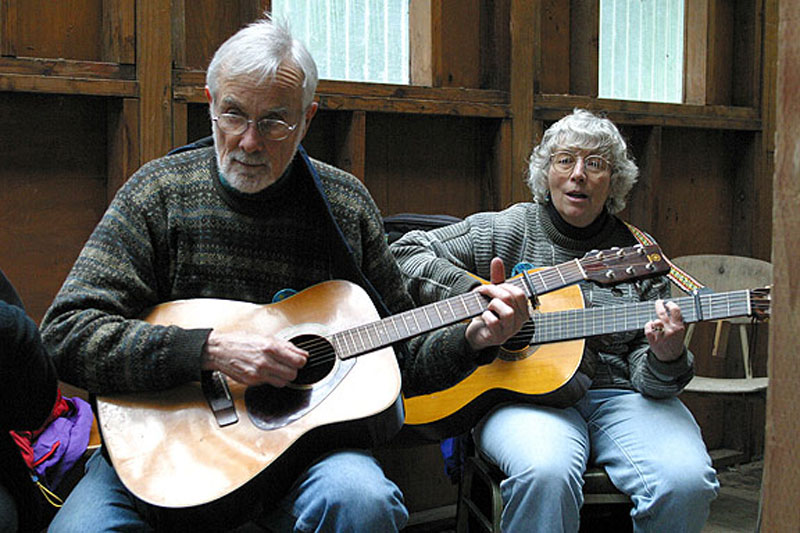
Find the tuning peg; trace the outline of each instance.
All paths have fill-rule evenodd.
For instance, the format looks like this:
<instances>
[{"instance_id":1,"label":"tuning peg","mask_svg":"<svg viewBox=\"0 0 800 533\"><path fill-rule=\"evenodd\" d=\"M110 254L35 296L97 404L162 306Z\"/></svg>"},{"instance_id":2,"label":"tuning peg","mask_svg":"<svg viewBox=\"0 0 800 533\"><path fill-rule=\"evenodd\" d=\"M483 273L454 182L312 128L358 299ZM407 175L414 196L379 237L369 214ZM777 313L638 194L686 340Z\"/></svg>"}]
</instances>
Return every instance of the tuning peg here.
<instances>
[{"instance_id":1,"label":"tuning peg","mask_svg":"<svg viewBox=\"0 0 800 533\"><path fill-rule=\"evenodd\" d=\"M649 262L649 263L645 265L645 269L649 271L651 271L655 270L655 265L651 262Z\"/></svg>"},{"instance_id":2,"label":"tuning peg","mask_svg":"<svg viewBox=\"0 0 800 533\"><path fill-rule=\"evenodd\" d=\"M605 272L605 277L612 280L616 278L616 275L613 270L609 270Z\"/></svg>"}]
</instances>

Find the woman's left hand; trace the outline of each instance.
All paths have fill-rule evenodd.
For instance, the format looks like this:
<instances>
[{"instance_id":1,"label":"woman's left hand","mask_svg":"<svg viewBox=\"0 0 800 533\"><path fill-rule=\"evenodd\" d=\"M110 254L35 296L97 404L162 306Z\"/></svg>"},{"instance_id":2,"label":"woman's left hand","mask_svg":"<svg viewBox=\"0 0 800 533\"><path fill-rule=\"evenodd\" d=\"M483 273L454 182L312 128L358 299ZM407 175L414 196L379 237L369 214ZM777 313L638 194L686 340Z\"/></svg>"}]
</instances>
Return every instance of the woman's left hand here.
<instances>
[{"instance_id":1,"label":"woman's left hand","mask_svg":"<svg viewBox=\"0 0 800 533\"><path fill-rule=\"evenodd\" d=\"M682 354L684 349L685 327L679 306L672 301L665 302L659 299L655 303L657 318L647 323L644 330L652 351L659 360L666 362L678 359Z\"/></svg>"}]
</instances>

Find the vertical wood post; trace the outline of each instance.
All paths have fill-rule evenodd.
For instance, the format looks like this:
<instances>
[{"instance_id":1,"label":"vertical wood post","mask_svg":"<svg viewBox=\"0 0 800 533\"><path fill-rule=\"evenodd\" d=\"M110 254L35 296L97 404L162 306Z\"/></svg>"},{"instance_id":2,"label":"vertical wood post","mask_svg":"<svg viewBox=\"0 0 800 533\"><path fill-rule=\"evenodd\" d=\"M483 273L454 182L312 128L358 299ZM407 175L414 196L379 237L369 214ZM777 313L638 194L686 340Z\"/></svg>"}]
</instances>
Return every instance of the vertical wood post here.
<instances>
[{"instance_id":1,"label":"vertical wood post","mask_svg":"<svg viewBox=\"0 0 800 533\"><path fill-rule=\"evenodd\" d=\"M774 284L769 349L769 382L767 405L766 447L763 491L763 509L761 532L800 531L800 508L797 504L797 496L800 492L800 409L800 388L797 384L800 373L800 358L798 354L797 333L800 329L800 280L796 266L800 260L800 213L797 208L797 199L800 194L800 67L800 2L796 0L781 0L779 9L777 78L776 151L773 204L773 250Z\"/></svg>"},{"instance_id":2,"label":"vertical wood post","mask_svg":"<svg viewBox=\"0 0 800 533\"><path fill-rule=\"evenodd\" d=\"M136 2L138 35L136 43L137 57L137 78L139 83L140 101L140 127L139 134L142 162L146 162L161 156L172 148L172 40L171 9L170 2L159 0L140 0Z\"/></svg>"}]
</instances>

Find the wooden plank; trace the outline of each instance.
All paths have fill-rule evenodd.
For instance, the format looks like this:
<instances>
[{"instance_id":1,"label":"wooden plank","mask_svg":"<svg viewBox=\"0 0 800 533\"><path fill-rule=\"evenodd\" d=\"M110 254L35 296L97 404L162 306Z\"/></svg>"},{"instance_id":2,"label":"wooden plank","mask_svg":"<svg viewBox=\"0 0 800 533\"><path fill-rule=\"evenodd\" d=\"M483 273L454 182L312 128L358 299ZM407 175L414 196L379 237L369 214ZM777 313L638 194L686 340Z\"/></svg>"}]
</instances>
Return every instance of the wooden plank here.
<instances>
[{"instance_id":1,"label":"wooden plank","mask_svg":"<svg viewBox=\"0 0 800 533\"><path fill-rule=\"evenodd\" d=\"M0 130L0 224L0 264L20 292L28 311L35 320L41 319L91 231L105 209L105 131L103 127L106 112L105 99L95 97L50 95L22 93L5 93L0 100L0 114L3 118L3 126Z\"/></svg>"},{"instance_id":2,"label":"wooden plank","mask_svg":"<svg viewBox=\"0 0 800 533\"><path fill-rule=\"evenodd\" d=\"M89 95L98 96L125 96L132 97L138 95L138 84L134 81L95 79L83 79L67 77L43 77L39 75L17 75L0 73L0 91L63 94Z\"/></svg>"},{"instance_id":3,"label":"wooden plank","mask_svg":"<svg viewBox=\"0 0 800 533\"><path fill-rule=\"evenodd\" d=\"M570 10L570 3L562 0L541 0L541 22L540 51L536 51L548 64L548 68L541 69L537 78L539 82L538 92L557 94L569 94L571 73L569 59L571 54L570 41L570 27L571 23Z\"/></svg>"},{"instance_id":4,"label":"wooden plank","mask_svg":"<svg viewBox=\"0 0 800 533\"><path fill-rule=\"evenodd\" d=\"M664 158L661 150L662 142L663 128L659 126L635 128L627 128L623 125L619 125L622 134L629 141L629 149L634 154L640 173L640 177L631 192L626 208L619 216L645 231L655 231L659 205L658 196L658 187L664 184L660 162ZM656 239L661 237L656 233Z\"/></svg>"},{"instance_id":5,"label":"wooden plank","mask_svg":"<svg viewBox=\"0 0 800 533\"><path fill-rule=\"evenodd\" d=\"M706 96L708 50L709 6L709 0L688 0L685 5L684 23L685 27L684 40L684 103L695 105L704 105Z\"/></svg>"},{"instance_id":6,"label":"wooden plank","mask_svg":"<svg viewBox=\"0 0 800 533\"><path fill-rule=\"evenodd\" d=\"M535 95L536 110L535 118L545 120L557 120L577 107L605 113L614 122L620 124L658 125L676 127L757 131L762 129L759 109L748 107L714 106L704 106L598 99L578 96L560 95Z\"/></svg>"},{"instance_id":7,"label":"wooden plank","mask_svg":"<svg viewBox=\"0 0 800 533\"><path fill-rule=\"evenodd\" d=\"M17 32L17 0L0 0L0 56L16 56L16 44L18 39Z\"/></svg>"},{"instance_id":8,"label":"wooden plank","mask_svg":"<svg viewBox=\"0 0 800 533\"><path fill-rule=\"evenodd\" d=\"M385 114L378 120L367 120L366 184L384 215L402 212L443 213L462 217L473 212L493 209L490 196L486 194L488 185L486 167L492 145L480 142L480 134L494 121L478 120L462 117L433 117L422 115L397 115Z\"/></svg>"},{"instance_id":9,"label":"wooden plank","mask_svg":"<svg viewBox=\"0 0 800 533\"><path fill-rule=\"evenodd\" d=\"M501 210L507 206L501 199L523 196L527 187L524 183L524 179L515 184L513 180L509 178L512 172L511 162L513 131L511 119L502 119L493 139L489 144L492 148L490 155L489 168L490 172L487 187L491 195L490 210Z\"/></svg>"},{"instance_id":10,"label":"wooden plank","mask_svg":"<svg viewBox=\"0 0 800 533\"><path fill-rule=\"evenodd\" d=\"M185 9L185 0L172 0L171 4L172 12L171 21L172 19L172 48L173 68L178 70L186 67L186 32Z\"/></svg>"},{"instance_id":11,"label":"wooden plank","mask_svg":"<svg viewBox=\"0 0 800 533\"><path fill-rule=\"evenodd\" d=\"M45 0L17 0L16 5L16 49L19 56L51 58L62 58L91 61L100 61L103 57L103 17L101 1L93 0L72 0L68 2Z\"/></svg>"},{"instance_id":12,"label":"wooden plank","mask_svg":"<svg viewBox=\"0 0 800 533\"><path fill-rule=\"evenodd\" d=\"M144 0L137 3L137 66L140 86L139 127L140 156L143 163L163 155L172 147L172 79L171 72L172 58L170 8L169 4L158 0Z\"/></svg>"},{"instance_id":13,"label":"wooden plank","mask_svg":"<svg viewBox=\"0 0 800 533\"><path fill-rule=\"evenodd\" d=\"M735 63L742 63L747 62L752 65L753 57L733 57L733 30L736 28L733 10L735 3L728 0L709 0L708 35L708 56L706 61L707 69L705 104L710 105L731 105L732 97L732 76ZM750 82L749 77L744 83Z\"/></svg>"},{"instance_id":14,"label":"wooden plank","mask_svg":"<svg viewBox=\"0 0 800 533\"><path fill-rule=\"evenodd\" d=\"M480 88L508 91L510 84L510 8L511 0L495 0L491 2L485 2L480 12L481 21L479 25L481 34L480 41L480 49L481 79Z\"/></svg>"},{"instance_id":15,"label":"wooden plank","mask_svg":"<svg viewBox=\"0 0 800 533\"><path fill-rule=\"evenodd\" d=\"M538 90L543 60L541 50L541 3L522 0L513 0L511 6L511 78L510 99L512 116L514 120L512 130L511 174L501 178L510 180L510 184L501 184L500 191L511 190L511 196L498 198L502 206L530 199L530 192L519 184L526 176L528 159L533 146L534 95Z\"/></svg>"},{"instance_id":16,"label":"wooden plank","mask_svg":"<svg viewBox=\"0 0 800 533\"><path fill-rule=\"evenodd\" d=\"M439 57L434 59L434 63L439 65L439 71L434 73L434 79L439 81L434 86L451 87L465 87L478 88L481 82L480 25L481 0L460 0L456 2L443 2L436 0L442 6L440 15L441 39Z\"/></svg>"},{"instance_id":17,"label":"wooden plank","mask_svg":"<svg viewBox=\"0 0 800 533\"><path fill-rule=\"evenodd\" d=\"M108 122L108 158L106 192L106 202L110 203L120 186L137 170L141 163L139 153L139 130L138 126L139 116L139 103L137 99L129 98L118 100L109 101Z\"/></svg>"},{"instance_id":18,"label":"wooden plank","mask_svg":"<svg viewBox=\"0 0 800 533\"><path fill-rule=\"evenodd\" d=\"M336 125L335 147L336 151L335 165L352 174L364 182L366 177L366 124L367 120L365 111L356 111L346 114L342 114Z\"/></svg>"},{"instance_id":19,"label":"wooden plank","mask_svg":"<svg viewBox=\"0 0 800 533\"><path fill-rule=\"evenodd\" d=\"M29 58L20 58L0 57L0 71L4 74L15 74L32 76L78 78L109 80L135 80L135 68L131 65L121 65L116 63L93 61L80 61L64 59Z\"/></svg>"},{"instance_id":20,"label":"wooden plank","mask_svg":"<svg viewBox=\"0 0 800 533\"><path fill-rule=\"evenodd\" d=\"M102 0L102 16L103 40L101 60L114 63L135 64L135 13L134 0Z\"/></svg>"},{"instance_id":21,"label":"wooden plank","mask_svg":"<svg viewBox=\"0 0 800 533\"><path fill-rule=\"evenodd\" d=\"M172 133L173 147L183 146L189 142L188 137L188 104L179 102L174 102L172 107L173 109L173 124Z\"/></svg>"},{"instance_id":22,"label":"wooden plank","mask_svg":"<svg viewBox=\"0 0 800 533\"><path fill-rule=\"evenodd\" d=\"M212 0L192 0L184 1L185 49L185 63L187 67L198 69L205 69L217 48L248 21L241 20L241 11L239 2Z\"/></svg>"},{"instance_id":23,"label":"wooden plank","mask_svg":"<svg viewBox=\"0 0 800 533\"><path fill-rule=\"evenodd\" d=\"M434 3L437 7L441 4L425 0L409 0L409 42L410 64L410 81L413 85L424 86L433 86L433 65L434 47L433 26L432 22Z\"/></svg>"},{"instance_id":24,"label":"wooden plank","mask_svg":"<svg viewBox=\"0 0 800 533\"><path fill-rule=\"evenodd\" d=\"M800 72L797 68L800 63L800 3L796 0L781 0L779 4L778 30L776 124L776 153L773 194L774 210L772 263L774 268L774 287L772 299L772 317L770 322L769 371L770 382L767 401L766 448L764 464L762 531L800 531L800 508L797 504L797 496L800 492L800 418L800 389L797 377L800 373L800 359L797 355L797 333L800 329L800 276L796 275L796 266L800 261L800 212L797 208L797 199L800 195L800 159L797 155L797 141L800 137Z\"/></svg>"},{"instance_id":25,"label":"wooden plank","mask_svg":"<svg viewBox=\"0 0 800 533\"><path fill-rule=\"evenodd\" d=\"M599 2L587 2L583 0L570 0L570 6L569 83L569 94L597 97L599 82Z\"/></svg>"}]
</instances>

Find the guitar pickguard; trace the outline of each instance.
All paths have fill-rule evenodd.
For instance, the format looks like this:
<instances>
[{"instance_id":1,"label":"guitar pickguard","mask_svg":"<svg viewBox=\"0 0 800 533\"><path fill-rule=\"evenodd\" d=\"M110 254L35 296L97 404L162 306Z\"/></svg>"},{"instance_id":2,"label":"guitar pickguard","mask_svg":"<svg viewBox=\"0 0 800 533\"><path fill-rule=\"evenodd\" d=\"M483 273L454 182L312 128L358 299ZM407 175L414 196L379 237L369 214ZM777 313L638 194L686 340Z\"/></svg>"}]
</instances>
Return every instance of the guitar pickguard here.
<instances>
[{"instance_id":1,"label":"guitar pickguard","mask_svg":"<svg viewBox=\"0 0 800 533\"><path fill-rule=\"evenodd\" d=\"M244 399L248 414L254 425L263 430L272 430L284 427L304 416L325 400L332 391L344 378L356 363L355 358L344 361L339 360L333 367L332 373L316 383L307 386L275 388L269 385L250 387L245 391Z\"/></svg>"}]
</instances>

